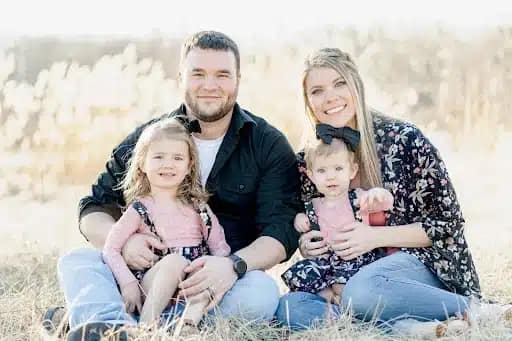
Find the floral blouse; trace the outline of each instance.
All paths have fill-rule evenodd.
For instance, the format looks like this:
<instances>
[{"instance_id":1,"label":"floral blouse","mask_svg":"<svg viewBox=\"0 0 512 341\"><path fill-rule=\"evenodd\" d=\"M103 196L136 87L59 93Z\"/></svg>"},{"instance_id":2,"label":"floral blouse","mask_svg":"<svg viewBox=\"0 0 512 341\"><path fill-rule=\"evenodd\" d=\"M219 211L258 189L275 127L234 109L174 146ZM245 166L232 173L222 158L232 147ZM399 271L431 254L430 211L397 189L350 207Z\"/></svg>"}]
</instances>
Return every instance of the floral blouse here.
<instances>
[{"instance_id":1,"label":"floral blouse","mask_svg":"<svg viewBox=\"0 0 512 341\"><path fill-rule=\"evenodd\" d=\"M437 150L418 128L411 124L379 114L374 114L373 118L375 143L380 161L383 186L393 194L395 200L393 209L386 212L387 226L405 225L419 222L431 240L433 246L424 248L402 248L401 250L415 256L433 272L448 289L462 295L480 297L480 288L478 276L464 234L464 219L454 190L449 178L446 167ZM306 166L303 152L298 152L297 157L301 180L301 195L303 202L319 195L315 186L306 175Z\"/></svg>"}]
</instances>

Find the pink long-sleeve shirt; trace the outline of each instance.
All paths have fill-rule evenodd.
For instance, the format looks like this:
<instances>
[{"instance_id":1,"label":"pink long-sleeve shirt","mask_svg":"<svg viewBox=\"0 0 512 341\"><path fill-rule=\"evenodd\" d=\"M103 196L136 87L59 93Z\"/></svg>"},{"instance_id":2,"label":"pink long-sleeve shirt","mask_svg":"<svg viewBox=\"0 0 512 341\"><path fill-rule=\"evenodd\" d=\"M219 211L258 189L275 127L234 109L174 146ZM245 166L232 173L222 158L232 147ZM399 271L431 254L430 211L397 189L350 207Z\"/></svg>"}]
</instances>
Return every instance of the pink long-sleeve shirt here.
<instances>
[{"instance_id":1,"label":"pink long-sleeve shirt","mask_svg":"<svg viewBox=\"0 0 512 341\"><path fill-rule=\"evenodd\" d=\"M191 207L185 206L179 207L157 206L152 198L146 197L137 199L147 208L158 235L166 247L187 247L200 245L207 234L207 228L203 223L199 214ZM103 251L103 259L111 269L116 279L121 287L137 280L128 267L121 254L121 250L130 236L136 233L150 232L150 228L144 224L143 220L134 208L130 206L113 226L108 234ZM211 254L219 256L227 256L230 252L230 248L225 239L223 228L209 207L207 206L207 210L210 216L212 225L207 243Z\"/></svg>"},{"instance_id":2,"label":"pink long-sleeve shirt","mask_svg":"<svg viewBox=\"0 0 512 341\"><path fill-rule=\"evenodd\" d=\"M348 196L343 200L339 200L333 203L328 204L323 198L315 198L311 200L316 214L318 218L318 223L321 230L327 232L327 236L332 232L340 231L340 229L348 224L356 221L353 210L348 197ZM375 203L372 209L372 213L391 209L393 204L393 197L390 192L389 195L385 196L383 202ZM367 191L358 188L356 191L357 198L359 199L367 195ZM370 224L369 212L365 214L361 214L362 221L366 224Z\"/></svg>"}]
</instances>

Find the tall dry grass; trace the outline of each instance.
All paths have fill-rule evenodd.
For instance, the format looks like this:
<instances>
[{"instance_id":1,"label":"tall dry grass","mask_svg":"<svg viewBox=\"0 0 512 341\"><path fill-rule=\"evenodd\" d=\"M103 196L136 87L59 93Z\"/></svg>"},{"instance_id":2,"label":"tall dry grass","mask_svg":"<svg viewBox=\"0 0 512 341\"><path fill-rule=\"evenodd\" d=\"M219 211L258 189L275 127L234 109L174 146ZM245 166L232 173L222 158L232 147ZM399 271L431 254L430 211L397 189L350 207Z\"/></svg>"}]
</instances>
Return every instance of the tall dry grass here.
<instances>
[{"instance_id":1,"label":"tall dry grass","mask_svg":"<svg viewBox=\"0 0 512 341\"><path fill-rule=\"evenodd\" d=\"M301 64L304 56L313 49L322 46L337 46L349 52L355 57L365 80L370 104L385 112L414 121L432 130L449 132L457 148L471 139L492 148L502 132L512 127L512 119L506 113L512 105L512 98L506 94L512 79L512 28L495 29L468 41L461 41L451 32L445 32L440 29L418 35L395 38L376 28L365 32L333 29L306 34L300 40L253 48L242 56L242 80L239 99L243 106L268 119L288 135L293 145L298 145L305 120L300 91ZM0 195L9 195L28 190L39 196L55 193L60 184L86 184L92 181L114 145L138 124L154 116L173 109L180 102L181 94L176 81L164 74L163 61L137 57L135 45L128 45L120 54L103 56L92 65L80 65L75 62L56 61L49 69L41 70L33 84L12 79L16 56L12 54L0 55L0 132L3 137L0 143L1 168Z\"/></svg>"},{"instance_id":2,"label":"tall dry grass","mask_svg":"<svg viewBox=\"0 0 512 341\"><path fill-rule=\"evenodd\" d=\"M295 147L299 146L306 121L300 93L301 64L305 54L317 47L336 46L351 52L356 59L365 80L369 101L377 109L417 123L439 148L447 164L467 221L466 231L481 277L483 290L486 296L512 302L512 225L509 215L512 136L511 99L507 89L512 80L512 28L500 28L483 33L470 40L461 40L452 32L439 29L414 35L393 36L381 29L362 31L329 29L305 33L293 41L286 41L279 45L262 45L245 52L241 41L243 77L238 100L244 107L266 118L286 133ZM91 65L57 61L48 69L41 70L35 82L31 83L12 79L17 55L0 53L0 216L4 217L0 230L3 239L0 245L0 340L40 340L39 317L47 305L64 303L58 288L55 266L58 255L67 250L85 244L76 228L76 203L102 168L113 146L138 124L154 116L173 109L180 101L178 83L163 72L166 61L139 58L133 45L128 45L120 54L104 56ZM248 326L242 321L221 321L216 328L207 332L201 339L232 340L287 339L281 331L259 325ZM345 318L323 330L291 335L292 340L357 339L381 340L391 338L375 329L352 324ZM470 340L512 339L502 324L476 328L462 338ZM277 280L285 264L270 271Z\"/></svg>"}]
</instances>

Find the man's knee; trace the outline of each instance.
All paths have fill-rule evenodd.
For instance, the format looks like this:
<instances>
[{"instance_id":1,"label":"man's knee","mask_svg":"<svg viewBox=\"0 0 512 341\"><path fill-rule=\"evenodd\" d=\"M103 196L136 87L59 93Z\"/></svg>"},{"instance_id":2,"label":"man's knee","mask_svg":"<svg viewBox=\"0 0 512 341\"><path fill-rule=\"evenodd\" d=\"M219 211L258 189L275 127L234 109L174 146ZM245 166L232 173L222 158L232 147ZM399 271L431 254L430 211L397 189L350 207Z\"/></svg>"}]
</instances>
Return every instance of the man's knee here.
<instances>
[{"instance_id":1,"label":"man's knee","mask_svg":"<svg viewBox=\"0 0 512 341\"><path fill-rule=\"evenodd\" d=\"M254 270L246 273L244 277L236 282L232 289L228 292L221 303L220 307L222 315L237 316L251 320L272 320L279 303L279 291L276 281L263 271Z\"/></svg>"},{"instance_id":2,"label":"man's knee","mask_svg":"<svg viewBox=\"0 0 512 341\"><path fill-rule=\"evenodd\" d=\"M102 256L100 251L92 248L81 248L70 251L69 253L65 254L59 258L58 263L58 268L59 272L64 271L69 268L74 269L85 265L98 264L102 264Z\"/></svg>"},{"instance_id":3,"label":"man's knee","mask_svg":"<svg viewBox=\"0 0 512 341\"><path fill-rule=\"evenodd\" d=\"M58 276L61 283L70 283L70 281L76 281L78 274L82 278L87 278L87 280L94 281L99 277L106 278L115 285L114 279L109 267L103 262L101 252L98 250L90 248L80 248L72 251L60 257L57 268L58 272Z\"/></svg>"}]
</instances>

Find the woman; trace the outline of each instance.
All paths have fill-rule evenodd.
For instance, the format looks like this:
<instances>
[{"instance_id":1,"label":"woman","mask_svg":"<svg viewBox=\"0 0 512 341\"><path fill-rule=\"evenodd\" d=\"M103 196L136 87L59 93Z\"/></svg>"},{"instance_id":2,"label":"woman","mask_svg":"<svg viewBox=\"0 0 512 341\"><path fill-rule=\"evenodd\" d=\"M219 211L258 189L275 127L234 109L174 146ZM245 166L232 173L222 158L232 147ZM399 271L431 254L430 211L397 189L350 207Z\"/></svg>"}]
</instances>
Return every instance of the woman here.
<instances>
[{"instance_id":1,"label":"woman","mask_svg":"<svg viewBox=\"0 0 512 341\"><path fill-rule=\"evenodd\" d=\"M365 320L391 321L398 318L411 317L424 320L445 320L449 317L464 314L472 297L480 298L479 280L464 235L464 220L445 166L437 150L417 127L411 124L394 119L371 110L366 105L362 80L354 63L348 54L334 48L323 48L306 59L303 81L303 93L307 114L314 124L322 123L338 128L348 126L361 132L361 142L356 154L360 168L358 176L351 182L351 187L369 188L383 186L395 196L394 208L386 213L386 227L373 228L362 223L352 224L336 235L330 237L330 247L343 259L350 260L378 247L396 248L395 252L364 267L347 282L342 292L342 305L332 307L335 315L341 310L350 308L356 317ZM324 319L330 306L324 298L310 293L292 292L281 298L277 314L278 320L294 329L308 328L316 320ZM325 240L317 241L321 234L317 231L309 231L300 237L300 250L304 257L313 258L325 253L328 247ZM298 153L298 160L302 183L302 200L307 200L317 195L316 186L306 177L303 153Z\"/></svg>"}]
</instances>

